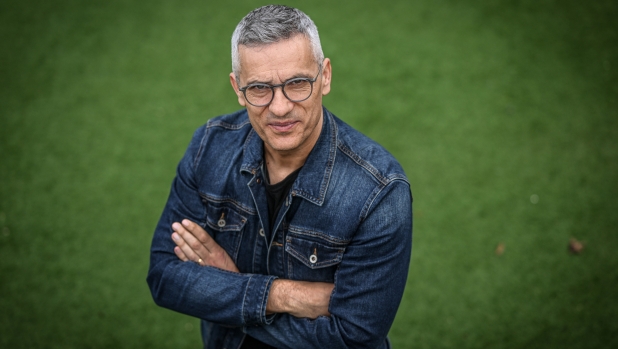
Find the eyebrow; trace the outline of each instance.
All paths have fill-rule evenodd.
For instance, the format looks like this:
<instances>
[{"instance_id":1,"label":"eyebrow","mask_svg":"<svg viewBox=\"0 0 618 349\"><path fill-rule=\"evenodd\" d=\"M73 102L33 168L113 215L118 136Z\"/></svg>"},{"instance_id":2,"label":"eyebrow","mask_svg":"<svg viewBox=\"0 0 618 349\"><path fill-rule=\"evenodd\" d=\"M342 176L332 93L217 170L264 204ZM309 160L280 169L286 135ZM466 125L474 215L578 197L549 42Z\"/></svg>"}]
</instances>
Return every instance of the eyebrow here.
<instances>
[{"instance_id":1,"label":"eyebrow","mask_svg":"<svg viewBox=\"0 0 618 349\"><path fill-rule=\"evenodd\" d=\"M300 73L294 75L288 79L284 80L282 83L295 79L300 78L312 79L313 77L307 75L307 74ZM254 84L261 84L272 85L272 80L266 81L260 81L256 79L252 79L254 80L249 80L245 86L251 85Z\"/></svg>"}]
</instances>

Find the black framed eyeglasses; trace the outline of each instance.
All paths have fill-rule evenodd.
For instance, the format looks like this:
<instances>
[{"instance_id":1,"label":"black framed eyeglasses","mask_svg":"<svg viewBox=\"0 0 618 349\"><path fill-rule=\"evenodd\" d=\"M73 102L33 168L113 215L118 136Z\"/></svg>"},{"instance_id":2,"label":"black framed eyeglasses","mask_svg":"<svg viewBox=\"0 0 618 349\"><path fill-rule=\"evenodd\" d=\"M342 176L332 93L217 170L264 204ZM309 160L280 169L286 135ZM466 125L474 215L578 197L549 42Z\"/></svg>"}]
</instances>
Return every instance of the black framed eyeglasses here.
<instances>
[{"instance_id":1,"label":"black framed eyeglasses","mask_svg":"<svg viewBox=\"0 0 618 349\"><path fill-rule=\"evenodd\" d=\"M257 107L261 107L269 105L272 101L274 97L274 88L281 87L284 95L287 99L293 102L301 102L307 99L311 96L313 88L313 84L317 79L322 69L322 64L320 64L318 73L315 78L295 78L288 80L281 84L272 85L261 83L250 84L239 89L244 95L246 101L250 104Z\"/></svg>"}]
</instances>

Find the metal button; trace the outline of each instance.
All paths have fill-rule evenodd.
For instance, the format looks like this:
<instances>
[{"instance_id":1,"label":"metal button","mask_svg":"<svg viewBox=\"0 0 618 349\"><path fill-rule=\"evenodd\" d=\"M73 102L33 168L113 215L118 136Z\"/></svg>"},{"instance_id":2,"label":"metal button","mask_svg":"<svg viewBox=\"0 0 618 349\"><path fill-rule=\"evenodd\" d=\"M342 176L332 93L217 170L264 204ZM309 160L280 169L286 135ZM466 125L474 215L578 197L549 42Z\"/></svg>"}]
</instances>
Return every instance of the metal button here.
<instances>
[{"instance_id":1,"label":"metal button","mask_svg":"<svg viewBox=\"0 0 618 349\"><path fill-rule=\"evenodd\" d=\"M262 229L259 230L259 235L261 236L265 236L264 230Z\"/></svg>"},{"instance_id":2,"label":"metal button","mask_svg":"<svg viewBox=\"0 0 618 349\"><path fill-rule=\"evenodd\" d=\"M221 228L223 228L226 224L226 222L224 218L225 218L225 212L223 212L220 217L220 218L217 223L217 225Z\"/></svg>"},{"instance_id":3,"label":"metal button","mask_svg":"<svg viewBox=\"0 0 618 349\"><path fill-rule=\"evenodd\" d=\"M317 262L317 256L314 254L313 253L310 257L310 262L313 264Z\"/></svg>"},{"instance_id":4,"label":"metal button","mask_svg":"<svg viewBox=\"0 0 618 349\"><path fill-rule=\"evenodd\" d=\"M260 184L261 183L261 179L259 177L256 181L257 184Z\"/></svg>"}]
</instances>

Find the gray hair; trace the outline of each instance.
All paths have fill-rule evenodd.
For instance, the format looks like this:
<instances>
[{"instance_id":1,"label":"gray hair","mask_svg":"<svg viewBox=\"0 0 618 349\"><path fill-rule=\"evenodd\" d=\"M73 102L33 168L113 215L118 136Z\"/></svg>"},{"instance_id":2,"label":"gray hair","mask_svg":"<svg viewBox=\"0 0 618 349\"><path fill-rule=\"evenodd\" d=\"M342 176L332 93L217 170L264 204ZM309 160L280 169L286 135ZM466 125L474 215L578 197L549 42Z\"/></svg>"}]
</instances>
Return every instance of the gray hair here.
<instances>
[{"instance_id":1,"label":"gray hair","mask_svg":"<svg viewBox=\"0 0 618 349\"><path fill-rule=\"evenodd\" d=\"M314 57L317 63L321 65L324 55L322 50L317 28L312 20L304 13L297 9L281 5L268 5L256 9L252 11L243 18L237 26L232 35L232 68L238 82L239 80L240 67L239 50L239 45L244 45L248 47L255 47L278 42L282 40L288 39L296 35L301 34L309 39Z\"/></svg>"}]
</instances>

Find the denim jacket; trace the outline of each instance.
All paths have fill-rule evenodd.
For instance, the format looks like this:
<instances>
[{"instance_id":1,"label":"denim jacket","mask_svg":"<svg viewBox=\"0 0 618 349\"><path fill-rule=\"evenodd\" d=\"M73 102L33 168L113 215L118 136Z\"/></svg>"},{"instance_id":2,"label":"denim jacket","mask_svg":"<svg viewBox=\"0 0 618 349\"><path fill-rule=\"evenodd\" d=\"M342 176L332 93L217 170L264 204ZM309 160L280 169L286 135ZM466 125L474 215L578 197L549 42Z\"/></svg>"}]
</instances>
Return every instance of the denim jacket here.
<instances>
[{"instance_id":1,"label":"denim jacket","mask_svg":"<svg viewBox=\"0 0 618 349\"><path fill-rule=\"evenodd\" d=\"M400 165L384 148L352 128L323 108L323 127L319 138L300 172L270 231L263 175L263 142L250 124L246 110L214 118L198 129L178 166L169 197L153 237L149 271L147 281L156 304L201 319L201 330L205 348L239 348L246 334L279 348L389 348L387 334L393 321L405 287L412 247L412 200L409 183ZM266 306L270 288L276 278L334 283L335 287L330 299L329 315L315 319L298 318L285 314L266 315ZM241 272L236 273L179 260L173 252L172 223L185 218L198 223L228 252Z\"/></svg>"}]
</instances>

